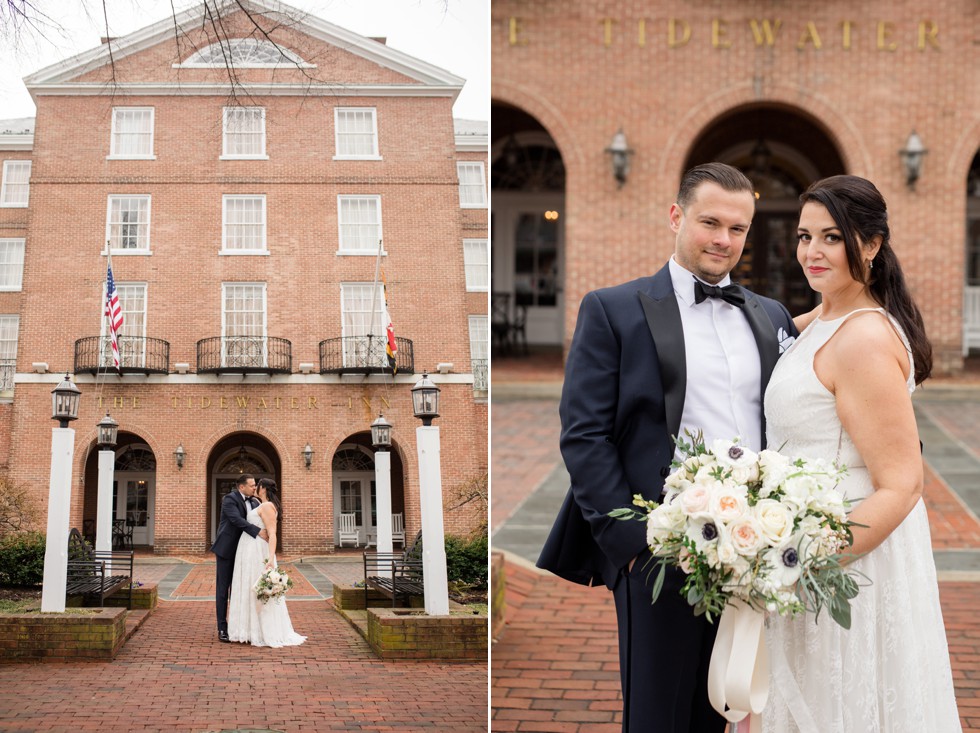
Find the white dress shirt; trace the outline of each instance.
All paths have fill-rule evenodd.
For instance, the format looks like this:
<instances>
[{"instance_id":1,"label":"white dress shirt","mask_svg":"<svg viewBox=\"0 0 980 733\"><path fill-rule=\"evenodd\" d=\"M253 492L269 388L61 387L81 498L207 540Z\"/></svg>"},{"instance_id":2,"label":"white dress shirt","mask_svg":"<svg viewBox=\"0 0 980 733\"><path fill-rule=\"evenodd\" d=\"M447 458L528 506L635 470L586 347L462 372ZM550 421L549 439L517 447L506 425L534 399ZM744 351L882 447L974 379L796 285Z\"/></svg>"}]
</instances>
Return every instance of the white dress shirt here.
<instances>
[{"instance_id":1,"label":"white dress shirt","mask_svg":"<svg viewBox=\"0 0 980 733\"><path fill-rule=\"evenodd\" d=\"M694 288L695 276L670 257L669 266L684 333L686 364L686 392L679 436L690 442L684 430L703 431L706 444L710 445L713 440L740 438L743 445L755 451L760 450L762 445L761 424L762 407L760 390L761 370L757 344L748 322L742 310L718 298L708 298L699 304L695 303ZM723 287L731 283L727 275L718 285Z\"/></svg>"}]
</instances>

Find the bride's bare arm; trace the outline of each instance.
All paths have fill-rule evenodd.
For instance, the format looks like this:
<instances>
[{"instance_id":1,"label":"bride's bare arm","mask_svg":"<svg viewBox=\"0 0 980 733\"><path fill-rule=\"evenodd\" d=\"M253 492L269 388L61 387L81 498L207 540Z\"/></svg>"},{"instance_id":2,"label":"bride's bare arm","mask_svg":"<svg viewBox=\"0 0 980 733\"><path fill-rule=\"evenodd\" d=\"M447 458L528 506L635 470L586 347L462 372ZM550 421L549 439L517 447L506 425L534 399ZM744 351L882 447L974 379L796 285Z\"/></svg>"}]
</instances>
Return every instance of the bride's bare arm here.
<instances>
[{"instance_id":1,"label":"bride's bare arm","mask_svg":"<svg viewBox=\"0 0 980 733\"><path fill-rule=\"evenodd\" d=\"M274 562L277 545L277 535L276 531L278 514L274 505L270 501L259 506L258 512L262 519L268 533L269 552L269 556L267 565L271 567Z\"/></svg>"},{"instance_id":2,"label":"bride's bare arm","mask_svg":"<svg viewBox=\"0 0 980 733\"><path fill-rule=\"evenodd\" d=\"M909 367L907 353L888 322L871 314L847 322L837 334L817 355L814 364L818 377L835 395L838 415L844 428L852 439L869 472L874 491L872 495L857 503L850 516L852 521L867 526L853 528L854 541L850 551L857 555L867 553L883 542L915 506L922 494L923 470L916 422L906 382Z\"/></svg>"}]
</instances>

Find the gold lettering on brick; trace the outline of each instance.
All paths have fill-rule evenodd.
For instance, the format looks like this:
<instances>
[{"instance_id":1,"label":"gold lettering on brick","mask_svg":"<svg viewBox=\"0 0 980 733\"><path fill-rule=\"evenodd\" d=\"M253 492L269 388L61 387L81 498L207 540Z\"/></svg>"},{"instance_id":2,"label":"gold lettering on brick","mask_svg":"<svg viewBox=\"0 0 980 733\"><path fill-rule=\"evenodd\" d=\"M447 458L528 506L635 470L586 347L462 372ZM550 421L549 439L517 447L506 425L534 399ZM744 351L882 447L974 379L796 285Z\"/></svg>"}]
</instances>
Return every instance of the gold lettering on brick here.
<instances>
[{"instance_id":1,"label":"gold lettering on brick","mask_svg":"<svg viewBox=\"0 0 980 733\"><path fill-rule=\"evenodd\" d=\"M310 396L308 399L308 409L318 409L317 404L317 398L314 396Z\"/></svg>"},{"instance_id":2,"label":"gold lettering on brick","mask_svg":"<svg viewBox=\"0 0 980 733\"><path fill-rule=\"evenodd\" d=\"M280 409L281 405L281 397L276 397L275 400L275 405L276 409Z\"/></svg>"},{"instance_id":3,"label":"gold lettering on brick","mask_svg":"<svg viewBox=\"0 0 980 733\"><path fill-rule=\"evenodd\" d=\"M140 408L139 399L141 399L137 396L132 397L132 405L133 409L138 409Z\"/></svg>"},{"instance_id":4,"label":"gold lettering on brick","mask_svg":"<svg viewBox=\"0 0 980 733\"><path fill-rule=\"evenodd\" d=\"M509 46L528 46L528 40L522 37L524 29L522 18L512 16L509 19Z\"/></svg>"},{"instance_id":5,"label":"gold lettering on brick","mask_svg":"<svg viewBox=\"0 0 980 733\"><path fill-rule=\"evenodd\" d=\"M781 19L777 19L773 21L766 19L759 21L752 19L749 22L756 46L766 45L771 47L775 44L775 40L782 23Z\"/></svg>"},{"instance_id":6,"label":"gold lettering on brick","mask_svg":"<svg viewBox=\"0 0 980 733\"><path fill-rule=\"evenodd\" d=\"M222 409L226 409L227 407L226 397L223 396L219 398L219 407Z\"/></svg>"},{"instance_id":7,"label":"gold lettering on brick","mask_svg":"<svg viewBox=\"0 0 980 733\"><path fill-rule=\"evenodd\" d=\"M236 400L238 407L243 408L247 408L249 404L250 398L241 396L236 396Z\"/></svg>"},{"instance_id":8,"label":"gold lettering on brick","mask_svg":"<svg viewBox=\"0 0 980 733\"><path fill-rule=\"evenodd\" d=\"M615 21L611 18L607 17L599 20L599 24L603 26L603 45L608 48L612 45L612 26Z\"/></svg>"},{"instance_id":9,"label":"gold lettering on brick","mask_svg":"<svg viewBox=\"0 0 980 733\"><path fill-rule=\"evenodd\" d=\"M890 38L894 30L894 24L886 21L879 21L877 25L877 46L878 50L896 51L898 45Z\"/></svg>"},{"instance_id":10,"label":"gold lettering on brick","mask_svg":"<svg viewBox=\"0 0 980 733\"><path fill-rule=\"evenodd\" d=\"M259 403L257 407L261 409L267 409L268 406L265 398L259 398Z\"/></svg>"},{"instance_id":11,"label":"gold lettering on brick","mask_svg":"<svg viewBox=\"0 0 980 733\"><path fill-rule=\"evenodd\" d=\"M211 397L202 396L200 402L200 409L206 409L210 408L211 404Z\"/></svg>"},{"instance_id":12,"label":"gold lettering on brick","mask_svg":"<svg viewBox=\"0 0 980 733\"><path fill-rule=\"evenodd\" d=\"M385 405L385 407L390 409L390 404L388 400L383 396L380 397L381 402Z\"/></svg>"},{"instance_id":13,"label":"gold lettering on brick","mask_svg":"<svg viewBox=\"0 0 980 733\"><path fill-rule=\"evenodd\" d=\"M368 397L363 397L362 395L361 399L369 410L370 410L372 406L371 403L371 399Z\"/></svg>"},{"instance_id":14,"label":"gold lettering on brick","mask_svg":"<svg viewBox=\"0 0 980 733\"><path fill-rule=\"evenodd\" d=\"M173 408L177 409L178 403L178 397L175 396L171 398ZM100 408L101 406L101 396L100 398Z\"/></svg>"},{"instance_id":15,"label":"gold lettering on brick","mask_svg":"<svg viewBox=\"0 0 980 733\"><path fill-rule=\"evenodd\" d=\"M798 50L803 50L807 44L812 42L814 49L819 50L822 48L821 40L815 25L812 21L807 21L804 31L797 45Z\"/></svg>"},{"instance_id":16,"label":"gold lettering on brick","mask_svg":"<svg viewBox=\"0 0 980 733\"><path fill-rule=\"evenodd\" d=\"M842 32L842 48L845 50L851 50L851 33L854 23L848 20L844 20L841 24Z\"/></svg>"},{"instance_id":17,"label":"gold lettering on brick","mask_svg":"<svg viewBox=\"0 0 980 733\"><path fill-rule=\"evenodd\" d=\"M298 401L298 397L293 397L291 398L290 399L290 408L293 409L299 409Z\"/></svg>"},{"instance_id":18,"label":"gold lettering on brick","mask_svg":"<svg viewBox=\"0 0 980 733\"><path fill-rule=\"evenodd\" d=\"M645 47L646 37L646 18L640 18L638 22L637 31L637 42L640 47Z\"/></svg>"},{"instance_id":19,"label":"gold lettering on brick","mask_svg":"<svg viewBox=\"0 0 980 733\"><path fill-rule=\"evenodd\" d=\"M691 29L689 24L684 20L671 17L668 22L668 44L669 48L676 48L684 45L688 43L691 37ZM678 29L680 29L680 36L678 36Z\"/></svg>"},{"instance_id":20,"label":"gold lettering on brick","mask_svg":"<svg viewBox=\"0 0 980 733\"><path fill-rule=\"evenodd\" d=\"M113 407L114 409L118 408L122 408L124 405L124 399L121 397L113 397Z\"/></svg>"},{"instance_id":21,"label":"gold lettering on brick","mask_svg":"<svg viewBox=\"0 0 980 733\"><path fill-rule=\"evenodd\" d=\"M712 20L712 29L711 38L712 46L717 49L722 48L726 49L731 47L731 42L725 38L727 31L727 21L716 18Z\"/></svg>"},{"instance_id":22,"label":"gold lettering on brick","mask_svg":"<svg viewBox=\"0 0 980 733\"><path fill-rule=\"evenodd\" d=\"M939 49L938 36L938 27L933 21L927 20L922 20L918 26L918 40L917 47L920 51L925 50L927 43L937 50Z\"/></svg>"}]
</instances>

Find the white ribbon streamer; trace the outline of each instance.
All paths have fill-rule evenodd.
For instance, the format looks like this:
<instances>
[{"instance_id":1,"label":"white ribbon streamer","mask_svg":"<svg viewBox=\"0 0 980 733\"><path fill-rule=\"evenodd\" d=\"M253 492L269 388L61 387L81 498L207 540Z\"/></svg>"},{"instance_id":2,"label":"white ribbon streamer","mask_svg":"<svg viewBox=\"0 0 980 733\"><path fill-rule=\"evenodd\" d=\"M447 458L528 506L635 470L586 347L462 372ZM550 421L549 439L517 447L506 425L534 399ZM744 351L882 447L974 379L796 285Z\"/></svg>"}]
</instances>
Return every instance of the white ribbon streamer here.
<instances>
[{"instance_id":1,"label":"white ribbon streamer","mask_svg":"<svg viewBox=\"0 0 980 733\"><path fill-rule=\"evenodd\" d=\"M769 659L764 637L764 614L742 603L736 601L727 606L720 618L718 632L711 656L708 679L709 700L716 711L731 722L741 721L750 715L750 730L754 733L761 730L758 717L767 703L769 676Z\"/></svg>"}]
</instances>

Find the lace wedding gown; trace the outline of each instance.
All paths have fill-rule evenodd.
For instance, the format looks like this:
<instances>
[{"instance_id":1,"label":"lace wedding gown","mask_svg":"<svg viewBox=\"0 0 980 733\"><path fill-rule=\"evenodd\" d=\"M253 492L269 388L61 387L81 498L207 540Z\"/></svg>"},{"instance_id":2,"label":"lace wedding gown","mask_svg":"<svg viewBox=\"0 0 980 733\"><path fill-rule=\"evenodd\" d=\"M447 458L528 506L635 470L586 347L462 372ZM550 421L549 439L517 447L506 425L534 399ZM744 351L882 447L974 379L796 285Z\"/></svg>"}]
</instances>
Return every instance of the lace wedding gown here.
<instances>
[{"instance_id":1,"label":"lace wedding gown","mask_svg":"<svg viewBox=\"0 0 980 733\"><path fill-rule=\"evenodd\" d=\"M306 638L294 632L289 616L285 598L273 599L264 604L257 599L253 586L264 570L266 560L269 556L269 545L267 541L243 532L237 549L229 605L228 633L231 641L248 642L255 646L278 647L303 644ZM264 529L264 524L255 507L246 514L246 520L251 524Z\"/></svg>"},{"instance_id":2,"label":"lace wedding gown","mask_svg":"<svg viewBox=\"0 0 980 733\"><path fill-rule=\"evenodd\" d=\"M763 713L764 733L960 733L926 509L921 499L902 523L882 544L850 566L871 580L852 602L852 629L842 630L824 610L816 624L811 613L790 619L773 615L767 619L766 634L771 666L769 701ZM819 381L813 369L813 357L849 316L833 320L815 320L778 361L765 395L768 446L787 454L841 461L849 472L840 487L851 501L873 493L868 471L837 416L834 397ZM914 380L910 374L908 389L914 390Z\"/></svg>"}]
</instances>

